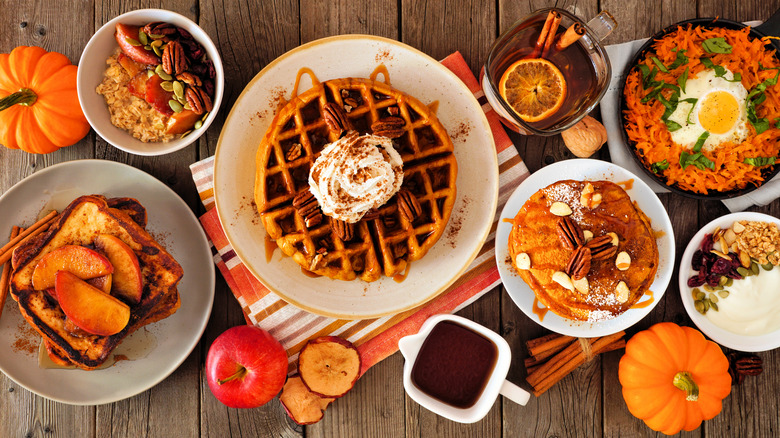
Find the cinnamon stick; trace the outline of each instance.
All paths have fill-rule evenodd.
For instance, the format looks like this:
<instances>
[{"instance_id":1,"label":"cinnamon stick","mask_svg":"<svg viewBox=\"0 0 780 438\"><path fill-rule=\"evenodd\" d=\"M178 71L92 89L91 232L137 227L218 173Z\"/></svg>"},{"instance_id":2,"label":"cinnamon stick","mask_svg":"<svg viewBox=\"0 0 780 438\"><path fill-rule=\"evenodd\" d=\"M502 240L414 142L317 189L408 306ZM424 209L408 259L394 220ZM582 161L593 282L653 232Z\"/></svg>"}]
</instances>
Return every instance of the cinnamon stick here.
<instances>
[{"instance_id":1,"label":"cinnamon stick","mask_svg":"<svg viewBox=\"0 0 780 438\"><path fill-rule=\"evenodd\" d=\"M11 266L10 261L6 261L2 266L2 276L0 276L0 317L1 317L5 302L8 294L10 281L10 276ZM13 226L11 232L10 239L13 239L18 236L21 230L18 226Z\"/></svg>"},{"instance_id":2,"label":"cinnamon stick","mask_svg":"<svg viewBox=\"0 0 780 438\"><path fill-rule=\"evenodd\" d=\"M555 46L555 50L559 51L563 50L572 44L580 39L585 33L585 28L579 23L574 23L566 30L558 40Z\"/></svg>"},{"instance_id":3,"label":"cinnamon stick","mask_svg":"<svg viewBox=\"0 0 780 438\"><path fill-rule=\"evenodd\" d=\"M558 27L559 27L562 16L556 12L547 37L544 46L541 57L545 58L546 57L556 37Z\"/></svg>"},{"instance_id":4,"label":"cinnamon stick","mask_svg":"<svg viewBox=\"0 0 780 438\"><path fill-rule=\"evenodd\" d=\"M548 39L554 37L558 25L556 22L555 30L551 32L552 26L557 18L559 24L561 16L557 11L550 11L546 19L536 43L534 50L530 56L530 58L538 58L543 51Z\"/></svg>"},{"instance_id":5,"label":"cinnamon stick","mask_svg":"<svg viewBox=\"0 0 780 438\"><path fill-rule=\"evenodd\" d=\"M533 340L527 341L526 345L530 356L539 356L540 354L550 350L560 350L572 342L577 338L553 333Z\"/></svg>"},{"instance_id":6,"label":"cinnamon stick","mask_svg":"<svg viewBox=\"0 0 780 438\"><path fill-rule=\"evenodd\" d=\"M44 231L48 229L51 224L55 221L58 214L55 210L43 217L17 236L13 238L5 245L0 250L0 264L6 263L10 259L14 249L20 245Z\"/></svg>"}]
</instances>

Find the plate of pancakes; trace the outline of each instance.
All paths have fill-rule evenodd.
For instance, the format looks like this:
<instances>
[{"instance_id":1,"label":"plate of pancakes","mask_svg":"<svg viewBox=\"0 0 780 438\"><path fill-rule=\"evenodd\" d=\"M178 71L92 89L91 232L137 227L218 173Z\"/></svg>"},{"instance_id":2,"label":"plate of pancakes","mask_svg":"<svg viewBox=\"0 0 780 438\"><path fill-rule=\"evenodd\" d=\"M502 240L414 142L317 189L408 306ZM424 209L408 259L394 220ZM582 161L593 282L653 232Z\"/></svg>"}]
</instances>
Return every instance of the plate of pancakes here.
<instances>
[{"instance_id":1,"label":"plate of pancakes","mask_svg":"<svg viewBox=\"0 0 780 438\"><path fill-rule=\"evenodd\" d=\"M662 298L672 277L675 253L674 236L668 214L658 198L642 180L619 166L603 161L587 159L572 159L549 165L534 173L514 191L501 213L496 234L496 257L500 275L510 297L527 316L547 329L566 335L580 337L605 336L628 328L646 316Z\"/></svg>"},{"instance_id":2,"label":"plate of pancakes","mask_svg":"<svg viewBox=\"0 0 780 438\"><path fill-rule=\"evenodd\" d=\"M498 196L498 168L493 138L486 117L472 93L455 74L430 57L397 41L367 35L346 35L317 40L294 49L271 62L246 86L227 118L215 153L214 194L217 212L227 238L241 262L266 287L287 302L315 314L346 319L373 318L415 308L446 290L476 258L490 231ZM404 177L400 193L344 230L344 224L324 214L312 215L304 195L309 194L309 172L321 151L348 131L334 130L332 123L334 104L344 122L360 134L387 135L403 161Z\"/></svg>"}]
</instances>

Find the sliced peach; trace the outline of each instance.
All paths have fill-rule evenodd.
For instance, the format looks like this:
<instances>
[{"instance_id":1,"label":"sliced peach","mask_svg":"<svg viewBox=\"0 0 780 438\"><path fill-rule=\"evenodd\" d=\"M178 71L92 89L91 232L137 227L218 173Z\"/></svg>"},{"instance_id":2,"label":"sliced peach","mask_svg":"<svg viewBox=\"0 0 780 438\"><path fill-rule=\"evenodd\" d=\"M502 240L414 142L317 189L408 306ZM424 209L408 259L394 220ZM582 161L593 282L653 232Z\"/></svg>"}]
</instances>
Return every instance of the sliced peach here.
<instances>
[{"instance_id":1,"label":"sliced peach","mask_svg":"<svg viewBox=\"0 0 780 438\"><path fill-rule=\"evenodd\" d=\"M146 93L147 83L149 79L145 71L137 74L131 78L127 85L128 91L135 96L141 99L146 99Z\"/></svg>"},{"instance_id":2,"label":"sliced peach","mask_svg":"<svg viewBox=\"0 0 780 438\"><path fill-rule=\"evenodd\" d=\"M88 284L73 274L67 271L58 271L55 276L55 288L60 306L67 317L78 327L87 332L102 336L108 336L118 333L127 326L130 316L130 310L129 306L117 299Z\"/></svg>"},{"instance_id":3,"label":"sliced peach","mask_svg":"<svg viewBox=\"0 0 780 438\"><path fill-rule=\"evenodd\" d=\"M134 76L142 72L146 72L146 66L135 61L130 58L123 53L120 53L117 58L117 62L125 69L130 76Z\"/></svg>"},{"instance_id":4,"label":"sliced peach","mask_svg":"<svg viewBox=\"0 0 780 438\"><path fill-rule=\"evenodd\" d=\"M164 90L160 85L163 81L158 75L152 75L146 83L146 91L145 100L149 103L159 112L169 116L174 113L169 104L169 102L173 97L173 93Z\"/></svg>"},{"instance_id":5,"label":"sliced peach","mask_svg":"<svg viewBox=\"0 0 780 438\"><path fill-rule=\"evenodd\" d=\"M144 49L143 45L132 45L131 40L140 44L139 39L139 33L140 27L121 23L117 23L116 28L115 37L118 44L123 53L134 61L142 64L153 65L160 64L160 59L153 51Z\"/></svg>"},{"instance_id":6,"label":"sliced peach","mask_svg":"<svg viewBox=\"0 0 780 438\"><path fill-rule=\"evenodd\" d=\"M57 271L64 270L74 274L81 279L89 279L113 273L113 267L107 258L95 251L82 246L72 245L65 245L50 252L43 256L34 269L32 279L33 286L37 290L43 290L54 286Z\"/></svg>"},{"instance_id":7,"label":"sliced peach","mask_svg":"<svg viewBox=\"0 0 780 438\"><path fill-rule=\"evenodd\" d=\"M143 291L143 283L141 271L138 259L136 255L130 247L120 239L112 235L104 234L100 234L95 238L94 243L97 250L107 255L108 258L114 268L113 279L113 285L110 289L111 292L121 297L134 304L140 302Z\"/></svg>"},{"instance_id":8,"label":"sliced peach","mask_svg":"<svg viewBox=\"0 0 780 438\"><path fill-rule=\"evenodd\" d=\"M302 381L310 391L322 397L340 397L347 393L354 385L359 376L361 365L361 359L358 351L351 342L336 336L326 336L310 340L300 352L298 368Z\"/></svg>"},{"instance_id":9,"label":"sliced peach","mask_svg":"<svg viewBox=\"0 0 780 438\"><path fill-rule=\"evenodd\" d=\"M106 293L110 293L112 286L112 274L108 274L106 275L85 280L89 284L97 288ZM116 266L115 271L116 273Z\"/></svg>"},{"instance_id":10,"label":"sliced peach","mask_svg":"<svg viewBox=\"0 0 780 438\"><path fill-rule=\"evenodd\" d=\"M299 374L288 378L283 388L279 399L287 414L292 420L301 425L306 425L315 423L321 420L328 405L334 401L334 398L327 398L321 397L309 391L303 383Z\"/></svg>"},{"instance_id":11,"label":"sliced peach","mask_svg":"<svg viewBox=\"0 0 780 438\"><path fill-rule=\"evenodd\" d=\"M184 110L181 112L172 114L167 123L167 127L166 132L169 134L182 134L192 129L195 124L202 116L190 110Z\"/></svg>"}]
</instances>

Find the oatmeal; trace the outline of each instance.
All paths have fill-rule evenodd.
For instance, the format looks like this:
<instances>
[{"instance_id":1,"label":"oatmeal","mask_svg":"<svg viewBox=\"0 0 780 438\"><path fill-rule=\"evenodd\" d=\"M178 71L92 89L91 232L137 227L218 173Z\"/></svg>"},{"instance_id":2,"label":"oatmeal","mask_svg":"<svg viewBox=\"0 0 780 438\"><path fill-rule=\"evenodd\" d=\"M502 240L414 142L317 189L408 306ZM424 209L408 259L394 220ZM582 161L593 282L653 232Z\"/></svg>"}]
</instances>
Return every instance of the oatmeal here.
<instances>
[{"instance_id":1,"label":"oatmeal","mask_svg":"<svg viewBox=\"0 0 780 438\"><path fill-rule=\"evenodd\" d=\"M108 66L104 74L104 79L96 90L99 94L103 95L111 115L111 124L127 131L134 137L144 142L164 142L173 139L176 135L166 134L166 124L168 117L155 110L149 103L131 94L126 84L132 79L127 72L118 62L119 50L106 61Z\"/></svg>"}]
</instances>

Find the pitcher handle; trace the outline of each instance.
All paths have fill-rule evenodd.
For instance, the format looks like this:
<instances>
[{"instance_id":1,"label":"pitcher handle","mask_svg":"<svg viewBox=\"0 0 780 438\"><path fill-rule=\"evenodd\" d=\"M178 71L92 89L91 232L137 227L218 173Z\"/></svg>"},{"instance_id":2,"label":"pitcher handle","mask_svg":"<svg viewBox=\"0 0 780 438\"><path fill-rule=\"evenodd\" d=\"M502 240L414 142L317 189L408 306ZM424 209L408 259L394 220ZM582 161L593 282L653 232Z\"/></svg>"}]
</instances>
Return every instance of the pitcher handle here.
<instances>
[{"instance_id":1,"label":"pitcher handle","mask_svg":"<svg viewBox=\"0 0 780 438\"><path fill-rule=\"evenodd\" d=\"M613 16L607 11L602 11L595 17L588 22L587 25L592 35L597 41L601 41L605 38L617 27L617 23Z\"/></svg>"}]
</instances>

